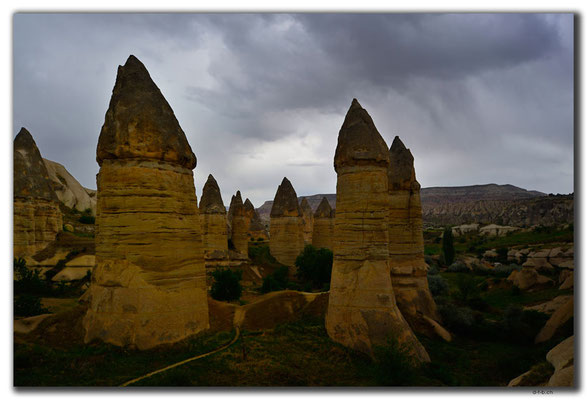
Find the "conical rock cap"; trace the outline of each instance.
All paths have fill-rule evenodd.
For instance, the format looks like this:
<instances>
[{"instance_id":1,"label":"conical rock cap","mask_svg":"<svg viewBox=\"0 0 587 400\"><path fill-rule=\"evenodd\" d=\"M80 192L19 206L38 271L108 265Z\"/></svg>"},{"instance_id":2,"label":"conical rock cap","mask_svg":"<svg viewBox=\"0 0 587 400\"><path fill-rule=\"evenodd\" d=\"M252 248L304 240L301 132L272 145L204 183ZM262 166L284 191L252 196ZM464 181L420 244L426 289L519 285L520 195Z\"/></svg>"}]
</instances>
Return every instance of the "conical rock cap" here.
<instances>
[{"instance_id":1,"label":"conical rock cap","mask_svg":"<svg viewBox=\"0 0 587 400\"><path fill-rule=\"evenodd\" d=\"M389 151L390 157L390 165L388 171L388 186L390 190L410 189L412 185L416 180L413 155L409 149L407 149L399 137L396 135Z\"/></svg>"},{"instance_id":2,"label":"conical rock cap","mask_svg":"<svg viewBox=\"0 0 587 400\"><path fill-rule=\"evenodd\" d=\"M150 76L146 68L135 56L131 55L123 66L119 66L115 85L99 138L97 150L97 161L100 166L105 159L140 159L159 160L177 164L190 169L196 168L196 158L170 106Z\"/></svg>"},{"instance_id":3,"label":"conical rock cap","mask_svg":"<svg viewBox=\"0 0 587 400\"><path fill-rule=\"evenodd\" d=\"M201 196L199 209L201 213L210 214L225 214L226 210L222 199L220 190L217 182L214 177L210 174L203 188L202 196Z\"/></svg>"},{"instance_id":4,"label":"conical rock cap","mask_svg":"<svg viewBox=\"0 0 587 400\"><path fill-rule=\"evenodd\" d=\"M272 217L293 216L301 216L302 212L297 199L297 195L290 181L285 177L284 177L276 192L270 215Z\"/></svg>"},{"instance_id":5,"label":"conical rock cap","mask_svg":"<svg viewBox=\"0 0 587 400\"><path fill-rule=\"evenodd\" d=\"M326 197L323 197L315 213L314 214L314 218L332 218L333 216L333 212L331 207Z\"/></svg>"}]
</instances>

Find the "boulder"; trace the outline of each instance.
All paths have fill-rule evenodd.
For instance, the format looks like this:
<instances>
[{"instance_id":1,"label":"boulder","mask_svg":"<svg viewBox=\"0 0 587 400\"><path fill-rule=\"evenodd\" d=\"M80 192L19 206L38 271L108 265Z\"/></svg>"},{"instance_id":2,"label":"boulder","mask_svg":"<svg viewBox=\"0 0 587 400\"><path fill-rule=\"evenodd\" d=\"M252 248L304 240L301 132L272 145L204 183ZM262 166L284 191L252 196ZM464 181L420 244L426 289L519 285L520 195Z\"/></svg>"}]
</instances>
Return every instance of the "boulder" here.
<instances>
[{"instance_id":1,"label":"boulder","mask_svg":"<svg viewBox=\"0 0 587 400\"><path fill-rule=\"evenodd\" d=\"M570 289L574 287L574 276L573 272L570 272L570 273L566 278L561 285L560 284L559 290L565 290Z\"/></svg>"},{"instance_id":2,"label":"boulder","mask_svg":"<svg viewBox=\"0 0 587 400\"><path fill-rule=\"evenodd\" d=\"M145 349L165 343L175 342L209 328L205 270L199 216L192 169L196 166L196 158L171 108L151 78L144 65L134 56L130 56L125 65L119 67L110 103L98 141L97 158L100 170L97 176L96 263L86 298L89 306L83 321L86 343L96 339L119 346L128 346Z\"/></svg>"},{"instance_id":3,"label":"boulder","mask_svg":"<svg viewBox=\"0 0 587 400\"><path fill-rule=\"evenodd\" d=\"M200 217L200 222L202 230L202 242L206 258L216 251L224 252L228 252L228 240L226 210L221 195L219 187L214 177L210 174L203 188L202 195L199 206Z\"/></svg>"},{"instance_id":4,"label":"boulder","mask_svg":"<svg viewBox=\"0 0 587 400\"><path fill-rule=\"evenodd\" d=\"M388 188L389 151L367 111L354 98L339 133L337 147L335 152L334 165L337 174L336 211L334 237L334 257L326 322L327 334L335 341L343 345L372 355L373 346L386 344L390 336L409 350L415 363L430 361L428 354L416 337L397 306L391 280L389 257L389 232L388 219L390 206Z\"/></svg>"},{"instance_id":5,"label":"boulder","mask_svg":"<svg viewBox=\"0 0 587 400\"><path fill-rule=\"evenodd\" d=\"M552 314L568 301L572 296L568 295L562 295L556 297L553 299L543 303L536 305L532 306L524 307L525 310L532 310L540 312L547 314Z\"/></svg>"},{"instance_id":6,"label":"boulder","mask_svg":"<svg viewBox=\"0 0 587 400\"><path fill-rule=\"evenodd\" d=\"M567 302L560 307L554 312L535 338L535 343L541 343L550 340L555 334L558 329L570 319L574 316L574 300L572 296Z\"/></svg>"},{"instance_id":7,"label":"boulder","mask_svg":"<svg viewBox=\"0 0 587 400\"><path fill-rule=\"evenodd\" d=\"M574 386L574 336L571 336L560 343L548 352L546 356L547 361L551 363L554 366L555 370L552 376L548 381L547 386Z\"/></svg>"},{"instance_id":8,"label":"boulder","mask_svg":"<svg viewBox=\"0 0 587 400\"><path fill-rule=\"evenodd\" d=\"M285 176L277 190L272 207L270 217L270 252L280 263L290 266L294 266L297 257L303 250L304 244L302 211L298 203L297 195L290 181ZM295 274L295 270L289 272Z\"/></svg>"},{"instance_id":9,"label":"boulder","mask_svg":"<svg viewBox=\"0 0 587 400\"><path fill-rule=\"evenodd\" d=\"M514 270L506 280L510 281L521 290L528 291L533 291L542 289L550 287L554 284L553 280L549 278L539 274L535 269L531 268L527 268L523 267L521 271Z\"/></svg>"},{"instance_id":10,"label":"boulder","mask_svg":"<svg viewBox=\"0 0 587 400\"><path fill-rule=\"evenodd\" d=\"M326 197L323 197L314 215L312 239L312 245L317 248L327 248L333 251L334 225L334 213Z\"/></svg>"}]
</instances>

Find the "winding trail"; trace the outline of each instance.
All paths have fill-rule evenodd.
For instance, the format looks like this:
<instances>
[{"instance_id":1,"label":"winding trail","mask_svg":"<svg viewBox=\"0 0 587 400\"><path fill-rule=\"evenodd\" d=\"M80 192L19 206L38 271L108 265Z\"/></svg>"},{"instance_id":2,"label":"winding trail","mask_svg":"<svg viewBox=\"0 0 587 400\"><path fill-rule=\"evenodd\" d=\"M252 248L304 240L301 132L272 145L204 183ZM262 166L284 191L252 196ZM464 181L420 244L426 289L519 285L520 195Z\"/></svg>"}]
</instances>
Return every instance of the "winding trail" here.
<instances>
[{"instance_id":1,"label":"winding trail","mask_svg":"<svg viewBox=\"0 0 587 400\"><path fill-rule=\"evenodd\" d=\"M125 387L152 376L160 373L177 367L183 365L192 361L206 357L224 350L226 349L236 342L240 336L240 330L239 326L236 326L236 332L234 338L230 342L223 346L207 353L198 355L176 363L134 379L126 382L119 386Z\"/></svg>"}]
</instances>

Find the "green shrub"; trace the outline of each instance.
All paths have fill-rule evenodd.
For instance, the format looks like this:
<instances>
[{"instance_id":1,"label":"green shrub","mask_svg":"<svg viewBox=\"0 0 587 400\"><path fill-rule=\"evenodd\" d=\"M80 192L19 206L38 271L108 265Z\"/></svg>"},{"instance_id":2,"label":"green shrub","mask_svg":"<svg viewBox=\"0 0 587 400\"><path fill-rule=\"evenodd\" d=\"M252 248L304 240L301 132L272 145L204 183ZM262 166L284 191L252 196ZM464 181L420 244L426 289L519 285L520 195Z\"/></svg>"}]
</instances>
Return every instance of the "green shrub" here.
<instances>
[{"instance_id":1,"label":"green shrub","mask_svg":"<svg viewBox=\"0 0 587 400\"><path fill-rule=\"evenodd\" d=\"M86 224L95 224L95 217L91 215L83 215L77 220L81 223Z\"/></svg>"},{"instance_id":2,"label":"green shrub","mask_svg":"<svg viewBox=\"0 0 587 400\"><path fill-rule=\"evenodd\" d=\"M469 302L473 298L479 297L480 293L480 289L477 285L477 283L473 275L466 274L462 274L456 277L456 284L457 290L455 293L455 297L460 301L465 304Z\"/></svg>"},{"instance_id":3,"label":"green shrub","mask_svg":"<svg viewBox=\"0 0 587 400\"><path fill-rule=\"evenodd\" d=\"M388 338L386 345L374 346L373 352L375 360L374 371L377 384L383 386L408 386L413 385L418 373L417 367L413 364L413 357L410 353L409 348L404 345L400 345L395 338Z\"/></svg>"},{"instance_id":4,"label":"green shrub","mask_svg":"<svg viewBox=\"0 0 587 400\"><path fill-rule=\"evenodd\" d=\"M248 249L248 255L251 260L255 264L262 266L271 267L276 267L281 265L270 253L270 249L268 245L262 244L263 245L250 246Z\"/></svg>"},{"instance_id":5,"label":"green shrub","mask_svg":"<svg viewBox=\"0 0 587 400\"><path fill-rule=\"evenodd\" d=\"M38 315L50 312L41 306L41 299L37 296L32 295L28 294L21 294L23 295L16 296L14 300L14 316L26 317Z\"/></svg>"},{"instance_id":6,"label":"green shrub","mask_svg":"<svg viewBox=\"0 0 587 400\"><path fill-rule=\"evenodd\" d=\"M514 270L518 270L518 271L522 269L522 267L516 264L511 264L507 265L503 264L496 264L492 272L493 275L503 277L508 277Z\"/></svg>"},{"instance_id":7,"label":"green shrub","mask_svg":"<svg viewBox=\"0 0 587 400\"><path fill-rule=\"evenodd\" d=\"M289 282L288 283L289 268L286 266L282 266L277 269L274 272L263 279L263 283L261 289L261 293L267 293L273 291L285 290L288 286Z\"/></svg>"},{"instance_id":8,"label":"green shrub","mask_svg":"<svg viewBox=\"0 0 587 400\"><path fill-rule=\"evenodd\" d=\"M432 296L436 297L441 296L447 294L449 290L449 286L447 281L439 275L428 275L427 279L429 288Z\"/></svg>"},{"instance_id":9,"label":"green shrub","mask_svg":"<svg viewBox=\"0 0 587 400\"><path fill-rule=\"evenodd\" d=\"M39 270L30 269L26 266L26 262L23 258L15 259L14 260L14 294L27 294L44 295L50 292L51 289L47 282L41 278Z\"/></svg>"},{"instance_id":10,"label":"green shrub","mask_svg":"<svg viewBox=\"0 0 587 400\"><path fill-rule=\"evenodd\" d=\"M457 273L464 272L470 272L470 269L461 261L457 261L453 263L447 268L447 272L459 272Z\"/></svg>"},{"instance_id":11,"label":"green shrub","mask_svg":"<svg viewBox=\"0 0 587 400\"><path fill-rule=\"evenodd\" d=\"M534 344L534 339L549 317L548 315L534 310L523 310L519 305L511 305L505 310L501 324L501 331L505 340L524 344Z\"/></svg>"},{"instance_id":12,"label":"green shrub","mask_svg":"<svg viewBox=\"0 0 587 400\"><path fill-rule=\"evenodd\" d=\"M448 304L437 307L444 325L449 331L453 331L458 333L469 334L471 331L475 322L474 312L469 307L461 307Z\"/></svg>"},{"instance_id":13,"label":"green shrub","mask_svg":"<svg viewBox=\"0 0 587 400\"><path fill-rule=\"evenodd\" d=\"M454 262L455 256L455 252L453 240L452 229L448 226L444 231L442 242L442 252L444 259L445 265L450 265Z\"/></svg>"},{"instance_id":14,"label":"green shrub","mask_svg":"<svg viewBox=\"0 0 587 400\"><path fill-rule=\"evenodd\" d=\"M496 261L501 263L503 264L507 263L508 259L507 258L508 248L506 247L501 247L496 249L496 253L499 255L496 257Z\"/></svg>"},{"instance_id":15,"label":"green shrub","mask_svg":"<svg viewBox=\"0 0 587 400\"><path fill-rule=\"evenodd\" d=\"M212 298L221 301L228 301L237 300L241 297L242 289L240 282L242 278L242 271L238 270L234 271L228 268L217 269L211 273L214 279L214 283L212 284L211 293Z\"/></svg>"},{"instance_id":16,"label":"green shrub","mask_svg":"<svg viewBox=\"0 0 587 400\"><path fill-rule=\"evenodd\" d=\"M296 259L295 264L298 269L296 275L297 278L304 282L310 282L314 288L321 288L326 283L330 282L333 262L333 253L329 249L323 248L318 249L311 245L306 245L304 249Z\"/></svg>"}]
</instances>

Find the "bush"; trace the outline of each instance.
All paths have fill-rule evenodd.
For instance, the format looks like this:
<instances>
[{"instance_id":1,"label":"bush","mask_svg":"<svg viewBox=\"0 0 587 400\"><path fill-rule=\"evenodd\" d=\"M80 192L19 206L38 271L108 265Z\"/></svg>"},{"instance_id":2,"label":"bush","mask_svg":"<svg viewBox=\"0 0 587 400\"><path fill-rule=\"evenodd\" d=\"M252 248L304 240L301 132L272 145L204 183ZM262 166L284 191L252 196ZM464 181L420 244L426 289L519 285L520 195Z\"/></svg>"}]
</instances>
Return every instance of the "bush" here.
<instances>
[{"instance_id":1,"label":"bush","mask_svg":"<svg viewBox=\"0 0 587 400\"><path fill-rule=\"evenodd\" d=\"M432 296L436 297L441 296L447 294L449 290L449 286L446 280L439 275L428 275L427 279L429 288Z\"/></svg>"},{"instance_id":2,"label":"bush","mask_svg":"<svg viewBox=\"0 0 587 400\"><path fill-rule=\"evenodd\" d=\"M478 275L487 275L491 273L492 271L490 268L486 267L483 263L479 262L473 262L472 265L472 272Z\"/></svg>"},{"instance_id":3,"label":"bush","mask_svg":"<svg viewBox=\"0 0 587 400\"><path fill-rule=\"evenodd\" d=\"M455 252L453 240L452 229L449 227L445 228L442 240L442 252L444 259L445 265L450 265L454 262L455 256Z\"/></svg>"},{"instance_id":4,"label":"bush","mask_svg":"<svg viewBox=\"0 0 587 400\"><path fill-rule=\"evenodd\" d=\"M237 270L235 271L228 269L217 269L211 273L215 281L214 282L211 289L211 297L220 301L227 301L238 300L241 296L242 292L242 288L240 281L242 278L242 270Z\"/></svg>"},{"instance_id":5,"label":"bush","mask_svg":"<svg viewBox=\"0 0 587 400\"><path fill-rule=\"evenodd\" d=\"M388 338L386 345L374 346L375 370L375 377L378 385L385 386L406 386L413 385L415 379L418 374L417 368L413 363L413 357L410 353L409 348L404 345L400 345L395 338Z\"/></svg>"},{"instance_id":6,"label":"bush","mask_svg":"<svg viewBox=\"0 0 587 400\"><path fill-rule=\"evenodd\" d=\"M516 264L505 265L503 264L499 264L494 267L493 272L492 270L493 275L503 277L508 277L514 270L518 271L522 269L522 267Z\"/></svg>"},{"instance_id":7,"label":"bush","mask_svg":"<svg viewBox=\"0 0 587 400\"><path fill-rule=\"evenodd\" d=\"M508 248L506 247L499 247L501 248L497 248L496 252L498 255L495 260L503 264L507 263L508 259L507 252L508 254Z\"/></svg>"},{"instance_id":8,"label":"bush","mask_svg":"<svg viewBox=\"0 0 587 400\"><path fill-rule=\"evenodd\" d=\"M476 281L474 277L470 275L459 275L456 280L457 291L455 294L457 299L463 303L468 303L472 299L479 297L480 289L477 285Z\"/></svg>"},{"instance_id":9,"label":"bush","mask_svg":"<svg viewBox=\"0 0 587 400\"><path fill-rule=\"evenodd\" d=\"M533 310L523 310L520 306L512 305L505 310L502 322L501 323L501 330L504 339L518 343L525 344L534 344L534 339L540 330L548 320L549 316L543 313Z\"/></svg>"},{"instance_id":10,"label":"bush","mask_svg":"<svg viewBox=\"0 0 587 400\"><path fill-rule=\"evenodd\" d=\"M281 265L270 253L270 249L268 245L265 244L263 245L250 246L248 249L248 255L251 260L255 264L262 266L276 267Z\"/></svg>"},{"instance_id":11,"label":"bush","mask_svg":"<svg viewBox=\"0 0 587 400\"><path fill-rule=\"evenodd\" d=\"M289 268L286 266L281 266L270 275L269 275L263 279L263 283L261 289L261 293L267 293L273 291L283 290L288 288L288 280Z\"/></svg>"},{"instance_id":12,"label":"bush","mask_svg":"<svg viewBox=\"0 0 587 400\"><path fill-rule=\"evenodd\" d=\"M77 220L81 223L86 224L95 224L95 217L91 215L83 215Z\"/></svg>"},{"instance_id":13,"label":"bush","mask_svg":"<svg viewBox=\"0 0 587 400\"><path fill-rule=\"evenodd\" d=\"M461 261L457 261L453 263L448 267L447 272L459 272L457 273L464 272L470 272L470 269Z\"/></svg>"},{"instance_id":14,"label":"bush","mask_svg":"<svg viewBox=\"0 0 587 400\"><path fill-rule=\"evenodd\" d=\"M330 283L333 260L333 253L329 249L323 248L318 249L311 245L306 245L304 249L296 259L295 264L298 269L296 275L297 278L304 282L310 282L314 288L321 288L326 283Z\"/></svg>"},{"instance_id":15,"label":"bush","mask_svg":"<svg viewBox=\"0 0 587 400\"><path fill-rule=\"evenodd\" d=\"M40 298L36 296L28 294L24 294L15 297L14 304L14 315L17 316L26 317L38 315L50 312L50 311L42 307Z\"/></svg>"},{"instance_id":16,"label":"bush","mask_svg":"<svg viewBox=\"0 0 587 400\"><path fill-rule=\"evenodd\" d=\"M28 294L43 295L50 292L50 287L45 280L41 279L39 270L34 270L27 268L25 259L20 258L18 259L14 258L14 294L21 294L25 293Z\"/></svg>"},{"instance_id":17,"label":"bush","mask_svg":"<svg viewBox=\"0 0 587 400\"><path fill-rule=\"evenodd\" d=\"M470 333L475 322L474 312L469 307L460 307L452 305L442 305L437 308L440 314L444 325L448 330L460 333Z\"/></svg>"}]
</instances>

